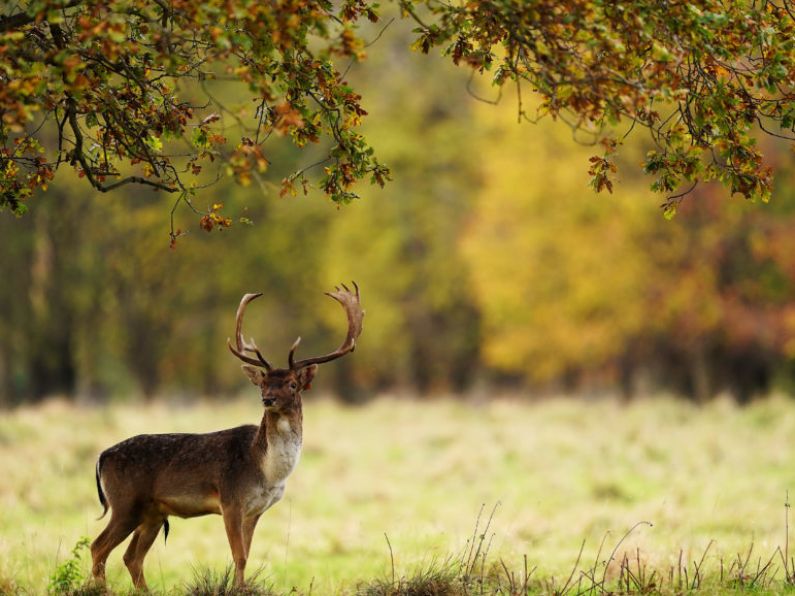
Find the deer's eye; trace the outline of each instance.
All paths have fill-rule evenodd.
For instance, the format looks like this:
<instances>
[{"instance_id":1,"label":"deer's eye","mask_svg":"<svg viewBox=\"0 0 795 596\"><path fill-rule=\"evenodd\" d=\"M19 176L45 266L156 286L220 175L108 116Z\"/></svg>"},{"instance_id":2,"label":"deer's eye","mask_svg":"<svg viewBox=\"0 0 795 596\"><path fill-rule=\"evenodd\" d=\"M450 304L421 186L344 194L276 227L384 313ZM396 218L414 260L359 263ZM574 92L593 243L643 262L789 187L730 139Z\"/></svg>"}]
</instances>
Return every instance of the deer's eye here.
<instances>
[{"instance_id":1,"label":"deer's eye","mask_svg":"<svg viewBox=\"0 0 795 596\"><path fill-rule=\"evenodd\" d=\"M294 391L297 389L297 383L293 381L289 385L290 389Z\"/></svg>"}]
</instances>

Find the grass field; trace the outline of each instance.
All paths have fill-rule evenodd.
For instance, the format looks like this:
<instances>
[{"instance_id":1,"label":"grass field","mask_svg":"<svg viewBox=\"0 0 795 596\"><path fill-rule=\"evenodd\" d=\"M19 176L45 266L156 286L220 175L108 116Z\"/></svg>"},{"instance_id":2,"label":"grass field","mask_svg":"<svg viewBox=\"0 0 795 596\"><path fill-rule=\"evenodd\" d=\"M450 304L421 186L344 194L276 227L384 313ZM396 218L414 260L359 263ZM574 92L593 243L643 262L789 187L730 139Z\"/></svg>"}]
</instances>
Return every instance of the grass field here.
<instances>
[{"instance_id":1,"label":"grass field","mask_svg":"<svg viewBox=\"0 0 795 596\"><path fill-rule=\"evenodd\" d=\"M397 577L465 552L482 505L487 506L478 533L493 506L499 503L486 538L492 540L487 560L520 572L526 557L534 579L565 583L584 540L581 568L600 560L599 574L604 574L604 562L629 528L643 521L616 549L616 561L628 554L662 576L673 574L680 557L691 573L712 540L700 573L716 578L723 560L724 573L754 544L746 572L730 571L740 577L765 564L779 546L785 548L785 498L795 486L795 402L782 398L764 400L743 409L721 400L700 408L669 399L642 400L626 406L610 400L589 402L559 399L528 403L514 398L473 405L446 399L422 401L384 397L364 407L350 408L324 399L305 401L304 457L288 483L285 499L263 517L255 535L249 571L262 567L262 574L277 590L319 594L351 593L373 578L391 578L390 542ZM57 401L0 415L0 579L30 593L45 592L50 575L82 536L94 537L103 528L94 482L94 462L100 450L135 433L172 431L199 432L259 421L258 399L253 397L228 403L120 405L104 408L79 408ZM172 519L168 545L159 539L146 560L147 581L154 590L180 590L200 567L222 571L231 561L221 518L211 516L192 520ZM119 547L109 559L109 584L123 592L131 587ZM783 579L780 556L771 566ZM618 563L606 575L620 573ZM89 571L85 555L81 569ZM768 589L785 589L783 582Z\"/></svg>"}]
</instances>

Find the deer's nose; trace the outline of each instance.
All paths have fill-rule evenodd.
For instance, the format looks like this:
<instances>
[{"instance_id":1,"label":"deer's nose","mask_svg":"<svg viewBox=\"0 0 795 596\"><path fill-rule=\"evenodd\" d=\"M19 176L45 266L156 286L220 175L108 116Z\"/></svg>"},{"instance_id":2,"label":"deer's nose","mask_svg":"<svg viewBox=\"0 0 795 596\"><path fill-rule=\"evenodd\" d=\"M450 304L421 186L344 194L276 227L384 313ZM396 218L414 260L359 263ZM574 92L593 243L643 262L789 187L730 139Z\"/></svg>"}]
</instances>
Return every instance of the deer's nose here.
<instances>
[{"instance_id":1,"label":"deer's nose","mask_svg":"<svg viewBox=\"0 0 795 596\"><path fill-rule=\"evenodd\" d=\"M276 399L272 397L262 397L262 402L264 406L269 407L275 405L276 401Z\"/></svg>"}]
</instances>

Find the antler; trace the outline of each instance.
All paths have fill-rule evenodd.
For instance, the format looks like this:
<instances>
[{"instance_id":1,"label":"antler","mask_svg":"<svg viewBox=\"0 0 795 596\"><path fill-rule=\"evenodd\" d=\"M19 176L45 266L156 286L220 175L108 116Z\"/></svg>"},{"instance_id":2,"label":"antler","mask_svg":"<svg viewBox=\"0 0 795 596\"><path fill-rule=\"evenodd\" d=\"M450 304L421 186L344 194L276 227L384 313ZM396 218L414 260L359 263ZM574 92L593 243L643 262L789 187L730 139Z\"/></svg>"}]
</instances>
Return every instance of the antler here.
<instances>
[{"instance_id":1,"label":"antler","mask_svg":"<svg viewBox=\"0 0 795 596\"><path fill-rule=\"evenodd\" d=\"M232 345L231 340L227 340L228 347L232 353L242 361L252 365L264 368L269 372L272 370L272 366L262 355L252 338L247 343L242 336L242 324L244 312L248 303L261 296L262 293L244 294L237 311L236 316L236 347ZM245 355L244 352L254 353L258 358L256 359Z\"/></svg>"},{"instance_id":2,"label":"antler","mask_svg":"<svg viewBox=\"0 0 795 596\"><path fill-rule=\"evenodd\" d=\"M325 294L340 303L346 311L348 322L348 330L346 338L340 347L333 352L323 356L294 361L295 352L300 342L300 337L296 340L290 350L288 358L289 366L293 371L314 364L321 364L341 357L355 350L356 340L362 331L364 312L361 308L359 286L353 281L354 292L350 290L346 285L342 283L342 289L335 287L335 292L329 292Z\"/></svg>"}]
</instances>

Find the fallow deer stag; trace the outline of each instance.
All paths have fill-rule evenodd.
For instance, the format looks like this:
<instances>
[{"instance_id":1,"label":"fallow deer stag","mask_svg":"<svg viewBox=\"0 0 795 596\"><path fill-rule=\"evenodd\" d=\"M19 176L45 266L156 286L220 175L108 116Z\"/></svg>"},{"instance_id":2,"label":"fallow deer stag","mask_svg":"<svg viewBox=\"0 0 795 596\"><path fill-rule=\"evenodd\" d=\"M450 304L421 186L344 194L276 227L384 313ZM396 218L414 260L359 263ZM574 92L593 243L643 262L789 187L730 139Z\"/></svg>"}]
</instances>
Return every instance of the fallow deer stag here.
<instances>
[{"instance_id":1,"label":"fallow deer stag","mask_svg":"<svg viewBox=\"0 0 795 596\"><path fill-rule=\"evenodd\" d=\"M260 388L264 414L259 426L247 425L206 434L169 434L139 435L128 439L102 452L96 464L96 480L99 499L104 508L103 516L111 508L111 517L107 526L91 545L93 578L104 584L106 561L111 551L131 533L133 537L124 555L124 560L136 588L146 589L142 562L162 527L168 536L168 517L172 515L186 518L211 514L222 514L235 566L235 584L241 587L254 530L260 516L283 496L286 480L298 462L302 443L302 390L308 389L319 365L339 358L353 351L362 329L363 317L358 287L354 282L352 291L344 286L326 294L344 306L348 321L347 336L340 347L327 355L295 361L300 336L290 348L287 369L275 368L266 360L253 340L245 341L242 334L243 315L247 305L262 294L244 294L237 311L235 343L227 342L231 352L245 363L242 368L251 381Z\"/></svg>"}]
</instances>

